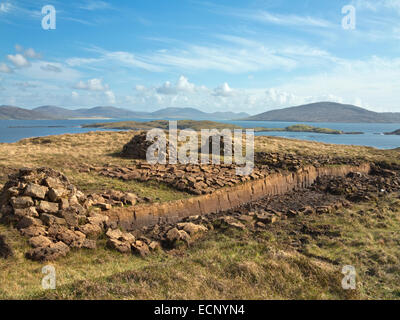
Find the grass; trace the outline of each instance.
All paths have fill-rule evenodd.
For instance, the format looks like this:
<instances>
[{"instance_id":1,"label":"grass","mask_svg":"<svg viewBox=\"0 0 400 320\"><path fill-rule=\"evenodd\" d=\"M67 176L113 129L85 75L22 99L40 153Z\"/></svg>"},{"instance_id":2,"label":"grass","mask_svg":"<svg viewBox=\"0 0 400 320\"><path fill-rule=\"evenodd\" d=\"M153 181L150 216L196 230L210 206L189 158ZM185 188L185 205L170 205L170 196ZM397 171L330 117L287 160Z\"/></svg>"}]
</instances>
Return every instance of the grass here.
<instances>
[{"instance_id":1,"label":"grass","mask_svg":"<svg viewBox=\"0 0 400 320\"><path fill-rule=\"evenodd\" d=\"M120 180L103 177L94 172L82 173L82 168L93 167L101 167L108 164L122 166L132 165L132 160L122 158L117 155L122 149L123 145L129 141L135 133L131 132L91 132L80 134L67 134L55 136L25 139L13 144L0 143L0 183L6 183L7 175L14 170L23 167L34 167L47 166L63 172L81 190L87 192L99 192L110 189L133 192L142 197L149 197L156 201L167 201L181 199L189 196L188 194L161 184L133 181L124 182Z\"/></svg>"},{"instance_id":2,"label":"grass","mask_svg":"<svg viewBox=\"0 0 400 320\"><path fill-rule=\"evenodd\" d=\"M4 234L14 248L15 256L7 260L0 259L0 299L238 299L399 299L400 263L400 209L398 195L393 195L372 202L324 215L301 216L274 224L262 233L254 234L249 231L210 231L204 239L197 242L188 250L156 253L144 259L107 250L102 239L97 250L74 250L66 257L52 263L57 271L57 290L45 291L41 288L42 268L45 264L30 261L24 258L24 254L28 249L27 240L21 237L16 229L0 225L0 234ZM148 196L157 201L167 201L181 198L187 195L158 184L129 182L99 176L91 172L80 172L81 166L130 165L131 161L115 156L131 138L134 132L91 132L82 134L27 139L11 144L0 144L0 162L1 182L5 182L7 173L22 166L49 166L62 171L80 188L87 192L112 188L119 190L136 192L142 196ZM256 150L263 151L314 155L323 154L332 156L359 157L369 160L398 162L398 151L352 146L341 146L272 137L256 137ZM357 272L358 287L356 291L346 291L341 288L341 267L346 264L355 265Z\"/></svg>"},{"instance_id":3,"label":"grass","mask_svg":"<svg viewBox=\"0 0 400 320\"><path fill-rule=\"evenodd\" d=\"M103 240L96 251L78 250L51 264L55 266L57 274L57 289L53 291L43 291L40 286L43 275L40 270L45 264L29 261L22 257L28 246L15 230L0 226L0 233L5 234L16 249L16 256L8 260L0 260L0 299L15 299L399 299L400 263L400 213L398 195L391 195L371 203L366 203L324 215L302 216L274 224L261 233L255 234L247 230L243 231L230 229L209 232L205 239L200 240L187 250L157 253L144 259L129 255L124 255L105 249ZM342 275L341 270L344 265L353 265L357 272L357 290L343 290L341 286Z\"/></svg>"}]
</instances>

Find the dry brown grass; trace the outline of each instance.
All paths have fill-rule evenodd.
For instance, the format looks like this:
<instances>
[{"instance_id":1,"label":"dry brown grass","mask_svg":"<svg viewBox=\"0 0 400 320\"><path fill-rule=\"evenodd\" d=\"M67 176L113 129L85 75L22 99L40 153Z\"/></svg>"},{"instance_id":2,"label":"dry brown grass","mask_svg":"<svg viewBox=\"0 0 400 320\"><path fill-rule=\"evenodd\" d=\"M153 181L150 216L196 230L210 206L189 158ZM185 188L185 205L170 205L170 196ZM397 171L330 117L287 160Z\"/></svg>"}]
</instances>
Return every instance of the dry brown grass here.
<instances>
[{"instance_id":1,"label":"dry brown grass","mask_svg":"<svg viewBox=\"0 0 400 320\"><path fill-rule=\"evenodd\" d=\"M397 150L382 150L370 147L349 145L339 145L310 141L283 138L279 137L269 137L264 136L260 137L257 137L255 147L256 151L261 151L291 153L308 156L317 155L327 155L351 158L362 158L368 161L384 161L400 163L400 152Z\"/></svg>"},{"instance_id":2,"label":"dry brown grass","mask_svg":"<svg viewBox=\"0 0 400 320\"><path fill-rule=\"evenodd\" d=\"M23 167L36 167L47 166L63 172L82 190L87 192L102 191L109 189L114 189L124 191L136 192L140 196L146 196L158 201L166 201L184 198L187 194L168 187L164 185L131 181L123 182L119 180L102 177L93 172L81 174L80 169L90 166L103 166L109 164L123 166L132 165L132 160L121 158L118 154L122 149L123 145L129 141L135 133L123 131L125 132L92 132L80 134L67 134L55 136L25 139L13 144L0 144L0 183L4 183L7 178L7 174L13 170Z\"/></svg>"},{"instance_id":3,"label":"dry brown grass","mask_svg":"<svg viewBox=\"0 0 400 320\"><path fill-rule=\"evenodd\" d=\"M343 299L398 298L400 294L397 285L399 281L399 207L395 195L378 203L363 204L338 215L315 216L278 223L262 234L252 235L245 231L210 232L206 240L200 241L187 251L171 254L159 253L144 259L107 250L101 240L98 249L93 251L77 250L52 264L56 267L58 288L54 291L43 291L40 286L43 275L40 271L44 264L25 260L24 254L28 248L27 242L12 228L0 226L0 233L6 235L15 250L15 257L7 260L0 260L0 298L9 299L53 298L60 299L256 299ZM131 190L164 201L186 196L170 188L102 178L92 173L80 173L79 168L83 165L101 166L105 164L126 165L131 161L114 156L132 136L133 132L93 132L82 134L55 136L24 140L13 144L0 144L0 168L3 182L8 171L25 166L48 166L63 171L80 187L85 190L113 188ZM364 147L340 146L271 137L261 137L256 139L257 150L306 154L327 154L352 157L358 156L373 160L398 161L398 151L382 151ZM342 276L340 267L343 263L356 265L360 278L358 290L351 292L342 290L340 286ZM327 235L316 238L304 236L297 229L302 223L317 228L321 225L333 226L341 232L341 237L333 239ZM303 243L303 252L297 252L292 242ZM368 210L379 210L367 217L359 212Z\"/></svg>"}]
</instances>

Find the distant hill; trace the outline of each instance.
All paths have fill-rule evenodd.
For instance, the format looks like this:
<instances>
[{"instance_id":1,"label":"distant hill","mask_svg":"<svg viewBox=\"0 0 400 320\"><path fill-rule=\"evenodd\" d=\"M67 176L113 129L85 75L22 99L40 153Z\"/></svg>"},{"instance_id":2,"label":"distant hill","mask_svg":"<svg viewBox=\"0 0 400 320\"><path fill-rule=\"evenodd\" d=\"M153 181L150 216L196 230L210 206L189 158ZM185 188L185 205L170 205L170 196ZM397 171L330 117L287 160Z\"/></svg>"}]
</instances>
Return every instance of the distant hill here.
<instances>
[{"instance_id":1,"label":"distant hill","mask_svg":"<svg viewBox=\"0 0 400 320\"><path fill-rule=\"evenodd\" d=\"M352 105L329 102L318 102L299 106L280 109L270 111L246 118L243 120L260 121L273 121L296 122L331 122L354 123L400 123L400 113L379 113L371 111Z\"/></svg>"},{"instance_id":2,"label":"distant hill","mask_svg":"<svg viewBox=\"0 0 400 320\"><path fill-rule=\"evenodd\" d=\"M227 120L244 118L250 115L246 113L222 112L208 113L192 108L167 108L152 112L139 112L127 110L122 108L102 106L91 108L70 109L54 106L43 106L35 108L31 110L27 109L9 106L0 106L0 119L30 120L49 119L62 119L85 118L103 118L126 119L130 118L149 119L184 119L207 120Z\"/></svg>"},{"instance_id":3,"label":"distant hill","mask_svg":"<svg viewBox=\"0 0 400 320\"><path fill-rule=\"evenodd\" d=\"M11 106L7 106L3 105L1 106L0 107L0 119L3 120L13 119L18 120L29 120L52 119L56 119L53 115L42 113L38 111L34 110L30 110L22 108Z\"/></svg>"}]
</instances>

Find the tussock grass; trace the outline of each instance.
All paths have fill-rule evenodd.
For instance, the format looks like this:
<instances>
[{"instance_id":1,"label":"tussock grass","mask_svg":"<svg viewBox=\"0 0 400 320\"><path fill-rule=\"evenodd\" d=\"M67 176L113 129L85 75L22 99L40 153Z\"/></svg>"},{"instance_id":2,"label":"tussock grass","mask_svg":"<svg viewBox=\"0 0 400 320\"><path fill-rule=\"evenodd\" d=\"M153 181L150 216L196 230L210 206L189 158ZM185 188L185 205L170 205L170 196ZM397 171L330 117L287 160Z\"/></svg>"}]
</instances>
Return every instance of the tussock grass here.
<instances>
[{"instance_id":1,"label":"tussock grass","mask_svg":"<svg viewBox=\"0 0 400 320\"><path fill-rule=\"evenodd\" d=\"M398 195L391 195L372 202L358 205L351 209L342 210L331 214L306 216L278 222L259 234L239 230L210 231L205 239L200 240L187 250L177 250L166 253L161 252L144 259L130 255L123 255L106 249L104 240L100 241L98 250L74 250L66 257L51 263L57 269L57 290L45 291L41 288L42 268L46 263L33 262L24 258L24 254L29 248L26 240L13 228L0 225L0 233L5 235L15 251L15 256L7 260L0 259L0 299L225 299L399 299L400 266L400 209ZM23 140L12 144L0 144L0 162L1 182L5 181L7 173L22 166L48 166L65 172L74 183L87 192L111 188L133 191L161 202L187 196L165 186L122 181L98 176L92 173L80 173L79 168L83 165L101 166L106 164L129 165L130 161L115 156L132 136L134 132L92 132L83 134L55 136ZM398 151L383 151L365 147L341 146L271 137L256 137L256 150L313 155L324 154L398 162ZM357 272L358 287L354 292L341 289L341 269L344 264L355 265ZM304 230L304 225L310 230L318 231L318 237Z\"/></svg>"},{"instance_id":2,"label":"tussock grass","mask_svg":"<svg viewBox=\"0 0 400 320\"><path fill-rule=\"evenodd\" d=\"M96 251L75 250L66 257L52 263L57 271L57 290L45 291L40 288L42 264L24 259L22 254L28 246L15 230L1 226L0 232L9 238L16 250L16 256L8 260L0 260L0 299L39 299L400 299L398 285L400 278L400 252L398 248L400 241L400 213L398 195L391 195L372 203L366 203L324 215L301 216L274 224L261 233L228 229L224 231L210 231L204 239L198 241L186 250L174 250L167 253L159 252L144 259L129 255L123 255L106 249L103 240ZM343 290L341 286L343 276L341 272L343 265L353 265L357 272L357 290ZM313 232L304 232L305 227Z\"/></svg>"}]
</instances>

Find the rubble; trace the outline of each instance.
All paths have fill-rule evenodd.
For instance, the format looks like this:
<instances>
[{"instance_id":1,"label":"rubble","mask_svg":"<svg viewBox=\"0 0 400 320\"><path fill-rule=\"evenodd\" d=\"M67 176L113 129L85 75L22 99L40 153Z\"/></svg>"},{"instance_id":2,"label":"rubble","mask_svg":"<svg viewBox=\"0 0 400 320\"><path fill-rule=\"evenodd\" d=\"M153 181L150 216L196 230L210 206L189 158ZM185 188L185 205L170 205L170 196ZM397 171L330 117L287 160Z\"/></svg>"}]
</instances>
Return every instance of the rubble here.
<instances>
[{"instance_id":1,"label":"rubble","mask_svg":"<svg viewBox=\"0 0 400 320\"><path fill-rule=\"evenodd\" d=\"M124 157L135 159L139 159L146 160L146 155L149 147L159 140L156 139L155 141L147 140L147 132L140 132L133 137L128 143L124 145L121 155ZM166 143L166 148L163 153L159 150L160 153L155 155L160 159L163 158L168 160L168 150L175 147L166 138L165 145Z\"/></svg>"},{"instance_id":2,"label":"rubble","mask_svg":"<svg viewBox=\"0 0 400 320\"><path fill-rule=\"evenodd\" d=\"M108 177L121 179L125 181L134 180L143 182L150 181L155 181L164 183L178 190L196 195L209 194L220 188L232 186L247 181L265 178L268 174L257 169L249 176L238 176L236 172L236 165L207 165L185 164L168 164L164 165L160 164L151 165L139 161L136 165L128 167L109 166L97 169L99 174ZM127 202L127 195L124 200Z\"/></svg>"},{"instance_id":3,"label":"rubble","mask_svg":"<svg viewBox=\"0 0 400 320\"><path fill-rule=\"evenodd\" d=\"M143 257L157 250L187 247L197 240L207 236L208 231L215 229L234 229L246 232L261 232L284 219L295 219L299 216L330 214L347 207L353 202L366 201L387 193L399 191L400 177L396 168L379 166L374 164L369 175L354 171L343 177L324 176L317 179L311 187L290 191L285 194L267 197L247 203L239 207L214 214L192 216L173 223L161 219L158 224L129 232L118 229L100 209L118 205L134 204L143 201L134 194L113 190L98 194L93 194L86 196L75 188L63 174L47 168L31 169L23 169L11 176L0 193L0 202L1 222L14 224L21 234L29 238L28 242L34 248L25 255L31 259L42 261L52 260L66 255L71 249L78 248L96 249L96 238L103 234L106 238L106 246L121 253L137 255ZM159 173L173 173L175 177L183 177L189 179L197 174L202 178L201 173L214 174L215 167L202 167L190 166L180 167L176 165L172 171L168 166L157 166ZM116 172L128 174L119 168L107 168L107 172ZM4 255L4 242L0 235L0 255ZM154 167L138 164L139 168L149 170ZM220 166L218 170L231 168Z\"/></svg>"},{"instance_id":4,"label":"rubble","mask_svg":"<svg viewBox=\"0 0 400 320\"><path fill-rule=\"evenodd\" d=\"M94 235L99 235L102 231L99 220L103 223L108 219L99 218L88 211L90 205L87 198L61 173L49 168L42 168L32 169L24 168L9 176L9 180L4 186L0 193L0 204L1 222L13 224L23 236L28 237L28 242L34 249L27 253L27 258L43 261L52 260L66 255L71 248L79 248L83 247L92 248L96 246L85 238Z\"/></svg>"}]
</instances>

